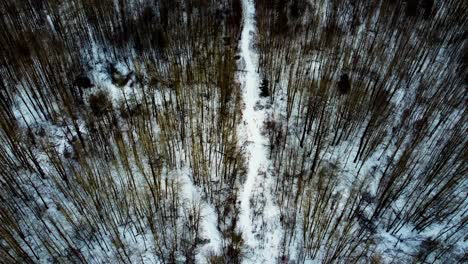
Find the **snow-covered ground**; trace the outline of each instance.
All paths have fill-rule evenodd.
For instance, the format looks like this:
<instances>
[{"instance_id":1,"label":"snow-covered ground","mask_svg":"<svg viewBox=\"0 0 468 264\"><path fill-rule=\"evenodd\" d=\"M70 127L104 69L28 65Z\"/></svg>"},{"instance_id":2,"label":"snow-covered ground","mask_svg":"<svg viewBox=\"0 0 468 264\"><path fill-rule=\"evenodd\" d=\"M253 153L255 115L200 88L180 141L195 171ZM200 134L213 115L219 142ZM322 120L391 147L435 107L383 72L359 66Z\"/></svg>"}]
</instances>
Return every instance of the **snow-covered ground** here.
<instances>
[{"instance_id":1,"label":"snow-covered ground","mask_svg":"<svg viewBox=\"0 0 468 264\"><path fill-rule=\"evenodd\" d=\"M202 221L201 219L202 239L207 239L207 243L203 245L198 253L196 258L198 263L204 263L205 258L211 253L220 254L221 252L221 247L222 237L217 227L217 217L215 209L214 210L213 205L203 199L201 193L200 188L195 186L192 180L189 176L190 172L188 168L180 174L180 178L185 199L192 205L200 206Z\"/></svg>"},{"instance_id":2,"label":"snow-covered ground","mask_svg":"<svg viewBox=\"0 0 468 264\"><path fill-rule=\"evenodd\" d=\"M271 194L272 179L270 170L271 164L268 158L267 139L261 134L266 115L266 108L255 106L266 103L266 99L260 98L260 78L258 72L258 55L252 48L256 31L255 20L255 7L252 0L243 0L243 29L240 44L241 55L245 64L244 75L240 77L242 84L242 93L245 105L243 116L243 123L240 127L240 134L244 136L243 141L246 145L248 168L248 173L239 197L241 209L239 220L239 227L242 232L247 251L244 259L244 263L275 263L278 258L282 233L279 218L279 211ZM260 206L260 210L255 210L256 206Z\"/></svg>"}]
</instances>

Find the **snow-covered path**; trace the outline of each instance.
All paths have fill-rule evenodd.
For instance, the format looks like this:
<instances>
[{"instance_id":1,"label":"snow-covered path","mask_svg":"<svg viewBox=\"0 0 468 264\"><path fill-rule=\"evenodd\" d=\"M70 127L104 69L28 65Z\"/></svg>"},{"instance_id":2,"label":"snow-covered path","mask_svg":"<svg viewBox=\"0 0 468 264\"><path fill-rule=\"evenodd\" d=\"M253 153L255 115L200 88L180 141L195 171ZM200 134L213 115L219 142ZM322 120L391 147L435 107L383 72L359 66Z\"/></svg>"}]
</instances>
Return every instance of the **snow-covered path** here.
<instances>
[{"instance_id":1,"label":"snow-covered path","mask_svg":"<svg viewBox=\"0 0 468 264\"><path fill-rule=\"evenodd\" d=\"M267 99L260 99L260 78L258 72L258 55L252 48L256 29L255 22L255 6L253 0L243 0L243 29L240 44L241 55L245 64L245 75L241 76L243 98L245 106L240 134L243 135L243 140L246 144L248 171L247 177L240 194L240 202L241 210L239 218L239 227L242 232L247 249L245 263L273 263L277 262L282 234L279 218L279 210L274 204L270 186L272 186L271 173L269 172L270 162L268 158L267 140L261 133L266 114L265 108L254 109L257 103L264 105Z\"/></svg>"}]
</instances>

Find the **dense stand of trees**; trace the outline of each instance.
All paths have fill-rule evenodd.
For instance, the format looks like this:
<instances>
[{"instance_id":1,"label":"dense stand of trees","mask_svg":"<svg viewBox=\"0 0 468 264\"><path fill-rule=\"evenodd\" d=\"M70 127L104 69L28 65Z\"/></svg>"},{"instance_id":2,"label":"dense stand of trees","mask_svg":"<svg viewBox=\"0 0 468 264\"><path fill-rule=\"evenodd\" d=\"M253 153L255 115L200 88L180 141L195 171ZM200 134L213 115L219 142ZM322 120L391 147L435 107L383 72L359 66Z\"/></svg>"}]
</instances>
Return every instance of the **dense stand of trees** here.
<instances>
[{"instance_id":1,"label":"dense stand of trees","mask_svg":"<svg viewBox=\"0 0 468 264\"><path fill-rule=\"evenodd\" d=\"M2 166L0 178L0 257L8 263L56 262L101 263L117 260L124 263L146 262L151 254L166 264L183 260L192 264L201 246L207 242L199 227L204 216L201 201L191 201L184 192L184 184L176 174L186 174L200 190L204 200L211 202L217 211L219 228L226 242L223 251L212 259L236 259L242 244L235 230L237 213L235 184L245 173L243 157L237 141L236 129L241 116L240 85L235 81L237 41L241 30L242 9L240 0L212 1L114 1L110 0L34 1L6 1L0 5L2 34L0 38L1 52L1 99L0 162Z\"/></svg>"},{"instance_id":2,"label":"dense stand of trees","mask_svg":"<svg viewBox=\"0 0 468 264\"><path fill-rule=\"evenodd\" d=\"M202 229L205 201L213 205L222 239L222 252L213 252L206 261L213 263L240 263L246 251L237 222L238 192L246 173L245 159L237 128L242 116L242 98L236 77L240 63L236 55L241 28L242 10L241 0L176 0L172 1L128 0L4 0L0 5L0 143L0 262L13 263L103 263L114 261L125 263L154 262L153 256L163 263L192 262L207 241ZM260 55L259 71L263 77L258 92L271 103L270 115L263 129L268 139L273 170L275 202L280 210L283 233L280 262L314 260L326 263L382 263L385 257L392 257L394 263L464 263L467 257L458 246L468 235L467 164L467 80L468 50L466 37L468 2L460 0L355 1L347 0L257 0L257 49ZM187 196L185 178L198 187L203 198L199 200ZM261 194L252 197L252 204L256 205ZM392 237L394 245L382 244Z\"/></svg>"},{"instance_id":3,"label":"dense stand of trees","mask_svg":"<svg viewBox=\"0 0 468 264\"><path fill-rule=\"evenodd\" d=\"M260 70L268 86L269 96L273 109L270 120L265 127L271 143L271 158L275 166L277 202L282 211L282 224L285 231L283 250L284 259L317 259L327 263L380 262L382 253L394 255L396 263L449 261L454 263L466 261L466 254L455 248L456 243L465 241L468 232L467 219L467 157L466 68L460 60L466 50L466 31L468 4L464 1L317 1L293 0L261 1L257 1L258 47L260 54ZM381 237L384 231L399 238L402 244L414 239L420 240L416 247L406 252L382 252ZM431 236L429 231L440 225L444 226ZM294 256L298 246L301 252Z\"/></svg>"}]
</instances>

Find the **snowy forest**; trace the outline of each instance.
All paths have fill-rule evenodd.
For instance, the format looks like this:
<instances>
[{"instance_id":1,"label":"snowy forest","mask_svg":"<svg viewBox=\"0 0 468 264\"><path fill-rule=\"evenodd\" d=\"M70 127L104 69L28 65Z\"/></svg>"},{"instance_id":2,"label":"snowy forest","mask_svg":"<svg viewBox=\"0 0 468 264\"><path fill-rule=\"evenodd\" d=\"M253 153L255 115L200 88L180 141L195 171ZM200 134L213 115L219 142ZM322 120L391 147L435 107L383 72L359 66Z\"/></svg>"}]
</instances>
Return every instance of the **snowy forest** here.
<instances>
[{"instance_id":1,"label":"snowy forest","mask_svg":"<svg viewBox=\"0 0 468 264\"><path fill-rule=\"evenodd\" d=\"M0 263L189 263L232 264L368 263L373 264L468 263L468 0L33 0L2 0L0 4L0 251Z\"/></svg>"}]
</instances>

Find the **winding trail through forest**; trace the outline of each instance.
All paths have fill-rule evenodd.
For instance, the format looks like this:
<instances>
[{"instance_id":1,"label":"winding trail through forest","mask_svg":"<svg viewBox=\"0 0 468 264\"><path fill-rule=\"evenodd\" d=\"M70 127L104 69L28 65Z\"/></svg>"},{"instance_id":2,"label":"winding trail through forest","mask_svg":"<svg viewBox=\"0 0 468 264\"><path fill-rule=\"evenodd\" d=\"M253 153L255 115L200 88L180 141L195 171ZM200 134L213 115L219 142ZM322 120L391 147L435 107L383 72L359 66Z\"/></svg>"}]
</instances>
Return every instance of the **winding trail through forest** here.
<instances>
[{"instance_id":1,"label":"winding trail through forest","mask_svg":"<svg viewBox=\"0 0 468 264\"><path fill-rule=\"evenodd\" d=\"M282 234L279 218L279 208L274 204L271 192L272 181L269 169L271 165L268 156L267 140L261 132L266 115L265 107L256 107L257 104L263 105L267 99L260 98L260 77L257 71L258 67L258 55L252 47L256 31L255 20L255 6L253 0L243 0L243 27L240 44L240 52L245 64L245 74L241 78L243 99L245 104L241 132L246 143L247 165L247 176L240 194L240 202L241 210L239 218L239 225L247 250L244 263L273 263L277 262Z\"/></svg>"}]
</instances>

